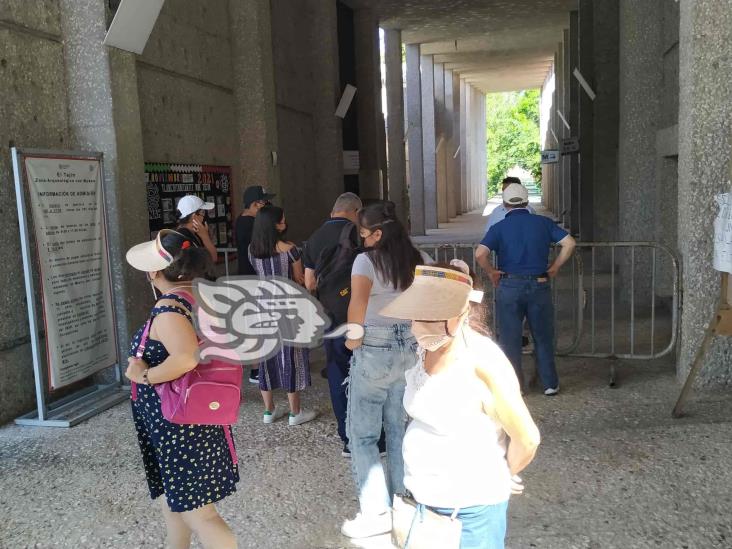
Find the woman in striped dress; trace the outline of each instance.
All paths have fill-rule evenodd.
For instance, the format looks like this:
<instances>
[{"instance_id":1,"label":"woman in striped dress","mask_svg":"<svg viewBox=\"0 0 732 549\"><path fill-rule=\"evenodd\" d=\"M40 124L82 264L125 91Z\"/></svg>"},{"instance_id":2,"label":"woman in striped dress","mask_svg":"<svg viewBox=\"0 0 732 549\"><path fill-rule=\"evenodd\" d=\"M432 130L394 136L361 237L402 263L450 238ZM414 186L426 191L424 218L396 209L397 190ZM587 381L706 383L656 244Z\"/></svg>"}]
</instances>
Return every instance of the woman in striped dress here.
<instances>
[{"instance_id":1,"label":"woman in striped dress","mask_svg":"<svg viewBox=\"0 0 732 549\"><path fill-rule=\"evenodd\" d=\"M301 408L299 392L311 385L308 349L292 347L283 345L278 354L259 364L259 385L265 408L263 415L263 423L268 424L285 415L286 409L274 405L273 390L282 388L287 391L289 406L289 425L294 426L310 421L318 415L313 411ZM255 219L249 253L250 262L259 277L268 278L280 276L289 278L304 286L304 271L299 250L293 243L285 241L283 235L287 228L283 209L272 205L261 208Z\"/></svg>"}]
</instances>

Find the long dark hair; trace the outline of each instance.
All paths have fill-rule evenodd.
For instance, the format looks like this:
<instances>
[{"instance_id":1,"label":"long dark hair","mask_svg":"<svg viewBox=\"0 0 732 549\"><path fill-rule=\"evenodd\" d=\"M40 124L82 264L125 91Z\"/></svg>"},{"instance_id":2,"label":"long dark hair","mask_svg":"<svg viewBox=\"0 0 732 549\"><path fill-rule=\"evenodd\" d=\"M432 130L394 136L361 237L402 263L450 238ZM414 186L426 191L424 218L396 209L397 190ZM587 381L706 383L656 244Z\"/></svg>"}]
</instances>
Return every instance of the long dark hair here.
<instances>
[{"instance_id":1,"label":"long dark hair","mask_svg":"<svg viewBox=\"0 0 732 549\"><path fill-rule=\"evenodd\" d=\"M381 201L367 206L360 210L359 215L360 226L372 232L378 229L382 231L381 239L367 252L382 280L391 284L396 289L404 291L413 283L415 267L423 262L421 254L413 245L404 227L396 216L394 203L390 201Z\"/></svg>"},{"instance_id":2,"label":"long dark hair","mask_svg":"<svg viewBox=\"0 0 732 549\"><path fill-rule=\"evenodd\" d=\"M277 225L282 221L284 214L283 208L271 205L267 205L260 209L255 218L252 235L251 246L251 255L257 258L267 258L275 255L278 242L282 240L282 234L278 232Z\"/></svg>"},{"instance_id":3,"label":"long dark hair","mask_svg":"<svg viewBox=\"0 0 732 549\"><path fill-rule=\"evenodd\" d=\"M191 281L196 278L207 278L213 280L214 268L213 262L208 252L204 249L198 247L183 235L176 232L172 232L162 237L161 244L174 258L172 263L161 272L168 282L176 282Z\"/></svg>"}]
</instances>

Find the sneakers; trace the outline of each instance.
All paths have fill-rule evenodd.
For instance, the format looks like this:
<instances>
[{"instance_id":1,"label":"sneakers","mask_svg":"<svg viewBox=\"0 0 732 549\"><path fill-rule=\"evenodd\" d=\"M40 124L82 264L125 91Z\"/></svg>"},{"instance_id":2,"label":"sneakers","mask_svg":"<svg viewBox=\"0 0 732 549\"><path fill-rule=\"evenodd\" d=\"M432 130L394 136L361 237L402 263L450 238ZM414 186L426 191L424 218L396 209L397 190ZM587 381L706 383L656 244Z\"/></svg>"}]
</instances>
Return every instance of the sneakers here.
<instances>
[{"instance_id":1,"label":"sneakers","mask_svg":"<svg viewBox=\"0 0 732 549\"><path fill-rule=\"evenodd\" d=\"M286 409L276 405L273 412L265 411L263 415L263 424L271 424L276 420L282 417L287 413Z\"/></svg>"},{"instance_id":2,"label":"sneakers","mask_svg":"<svg viewBox=\"0 0 732 549\"><path fill-rule=\"evenodd\" d=\"M386 446L385 441L380 440L378 443L378 448L380 457L385 457L387 453L386 450Z\"/></svg>"},{"instance_id":3,"label":"sneakers","mask_svg":"<svg viewBox=\"0 0 732 549\"><path fill-rule=\"evenodd\" d=\"M344 446L341 455L345 458L351 458L351 452L349 448L347 443L344 443Z\"/></svg>"},{"instance_id":4,"label":"sneakers","mask_svg":"<svg viewBox=\"0 0 732 549\"><path fill-rule=\"evenodd\" d=\"M545 389L544 394L546 396L554 396L558 394L559 392L559 386L558 386L554 388L549 388Z\"/></svg>"},{"instance_id":5,"label":"sneakers","mask_svg":"<svg viewBox=\"0 0 732 549\"><path fill-rule=\"evenodd\" d=\"M296 415L290 413L289 418L289 425L294 426L302 424L311 421L317 417L317 413L314 411L301 408L300 413Z\"/></svg>"},{"instance_id":6,"label":"sneakers","mask_svg":"<svg viewBox=\"0 0 732 549\"><path fill-rule=\"evenodd\" d=\"M341 528L341 533L348 538L365 538L388 533L392 528L392 520L391 511L378 515L372 515L360 513L353 519L345 521Z\"/></svg>"},{"instance_id":7,"label":"sneakers","mask_svg":"<svg viewBox=\"0 0 732 549\"><path fill-rule=\"evenodd\" d=\"M259 370L257 369L252 369L250 372L249 376L248 381L253 384L258 384L259 382Z\"/></svg>"}]
</instances>

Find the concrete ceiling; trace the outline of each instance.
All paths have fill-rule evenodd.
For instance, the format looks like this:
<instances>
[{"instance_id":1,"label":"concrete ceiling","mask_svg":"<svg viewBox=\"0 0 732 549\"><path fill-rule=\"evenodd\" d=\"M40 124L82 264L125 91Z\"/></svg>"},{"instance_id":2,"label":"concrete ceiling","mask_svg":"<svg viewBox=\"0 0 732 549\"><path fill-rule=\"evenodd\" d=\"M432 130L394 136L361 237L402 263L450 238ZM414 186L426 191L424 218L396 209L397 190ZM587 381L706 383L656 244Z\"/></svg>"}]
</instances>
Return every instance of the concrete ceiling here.
<instances>
[{"instance_id":1,"label":"concrete ceiling","mask_svg":"<svg viewBox=\"0 0 732 549\"><path fill-rule=\"evenodd\" d=\"M486 93L539 87L543 84L553 60L554 52L562 38L563 30L569 26L569 12L578 8L576 0L355 0L360 6L374 9L382 28L401 29L403 42L410 44L420 43L422 54L433 54L436 63L446 63L446 67L458 73L477 88Z\"/></svg>"}]
</instances>

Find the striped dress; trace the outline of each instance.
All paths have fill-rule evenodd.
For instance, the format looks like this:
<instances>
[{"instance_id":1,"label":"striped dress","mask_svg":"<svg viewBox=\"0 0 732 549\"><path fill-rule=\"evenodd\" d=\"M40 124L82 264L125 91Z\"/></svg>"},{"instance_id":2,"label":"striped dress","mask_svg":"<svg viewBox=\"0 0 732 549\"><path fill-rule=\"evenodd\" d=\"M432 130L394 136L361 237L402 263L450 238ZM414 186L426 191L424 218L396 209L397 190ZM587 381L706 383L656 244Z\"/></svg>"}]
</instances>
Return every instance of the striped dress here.
<instances>
[{"instance_id":1,"label":"striped dress","mask_svg":"<svg viewBox=\"0 0 732 549\"><path fill-rule=\"evenodd\" d=\"M309 350L305 348L282 346L278 354L259 364L259 386L260 390L270 391L274 389L285 389L288 393L300 391L311 385L311 380L309 368ZM268 258L255 258L249 250L250 262L259 277L281 276L293 279L292 264L301 259L301 254L297 247L293 247L290 251L278 253Z\"/></svg>"}]
</instances>

